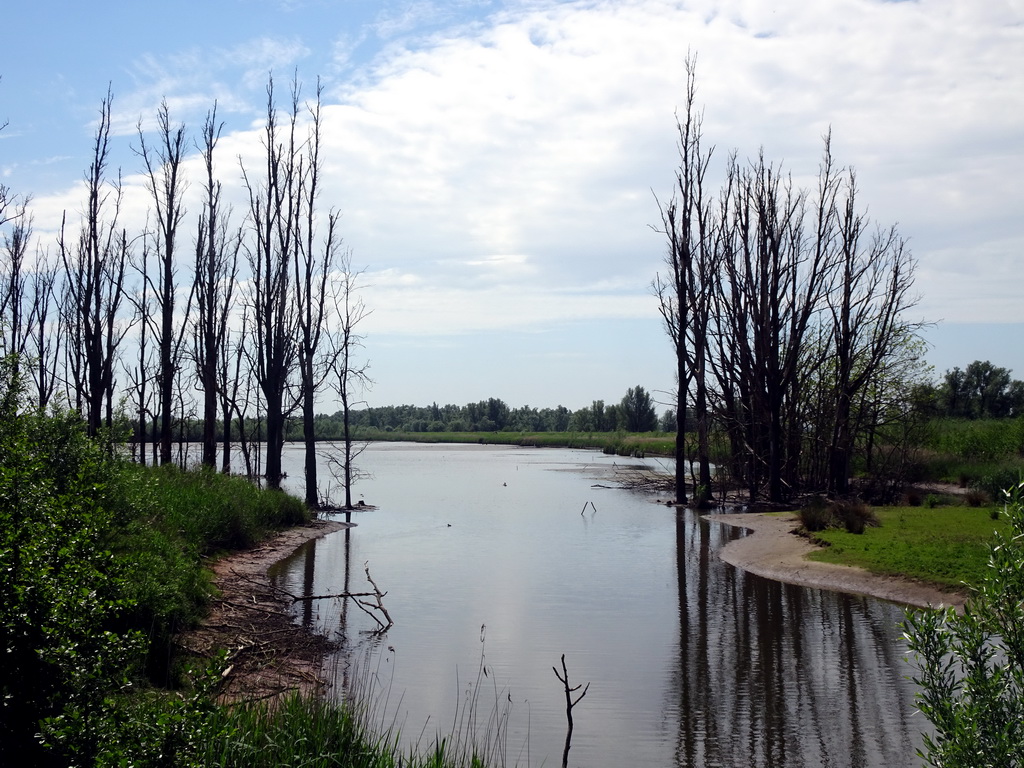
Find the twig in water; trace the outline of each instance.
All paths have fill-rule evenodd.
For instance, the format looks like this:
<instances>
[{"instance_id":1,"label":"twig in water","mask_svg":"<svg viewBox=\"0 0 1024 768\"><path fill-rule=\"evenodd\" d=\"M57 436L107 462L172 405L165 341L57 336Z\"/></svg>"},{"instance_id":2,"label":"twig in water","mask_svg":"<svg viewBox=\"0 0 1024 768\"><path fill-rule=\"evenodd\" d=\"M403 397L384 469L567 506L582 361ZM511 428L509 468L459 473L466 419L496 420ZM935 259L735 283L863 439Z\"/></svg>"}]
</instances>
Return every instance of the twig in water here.
<instances>
[{"instance_id":1,"label":"twig in water","mask_svg":"<svg viewBox=\"0 0 1024 768\"><path fill-rule=\"evenodd\" d=\"M562 762L562 768L567 768L572 735L574 726L572 714L572 710L588 692L590 683L588 682L581 693L573 701L572 694L582 688L581 684L570 688L564 653L561 657L562 671L561 675L556 667L552 668L556 676L563 685L566 701L567 731Z\"/></svg>"}]
</instances>

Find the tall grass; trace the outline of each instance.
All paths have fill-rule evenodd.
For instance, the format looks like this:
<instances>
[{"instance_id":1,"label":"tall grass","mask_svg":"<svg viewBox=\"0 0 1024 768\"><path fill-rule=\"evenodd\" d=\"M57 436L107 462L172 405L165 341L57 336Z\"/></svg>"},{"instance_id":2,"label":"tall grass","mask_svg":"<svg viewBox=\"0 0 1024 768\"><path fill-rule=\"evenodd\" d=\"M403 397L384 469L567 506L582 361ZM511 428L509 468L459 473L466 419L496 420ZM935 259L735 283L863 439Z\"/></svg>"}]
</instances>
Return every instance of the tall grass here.
<instances>
[{"instance_id":1,"label":"tall grass","mask_svg":"<svg viewBox=\"0 0 1024 768\"><path fill-rule=\"evenodd\" d=\"M308 521L312 515L302 501L281 491L261 489L246 478L219 474L207 469L184 471L172 465L152 469L127 464L120 475L125 502L150 523L157 526L169 536L177 536L201 555L217 551L248 548L274 530Z\"/></svg>"},{"instance_id":2,"label":"tall grass","mask_svg":"<svg viewBox=\"0 0 1024 768\"><path fill-rule=\"evenodd\" d=\"M917 455L917 479L938 480L984 491L994 498L999 498L1003 488L1016 484L1024 469L1024 415L1014 419L936 419L929 426L927 440Z\"/></svg>"}]
</instances>

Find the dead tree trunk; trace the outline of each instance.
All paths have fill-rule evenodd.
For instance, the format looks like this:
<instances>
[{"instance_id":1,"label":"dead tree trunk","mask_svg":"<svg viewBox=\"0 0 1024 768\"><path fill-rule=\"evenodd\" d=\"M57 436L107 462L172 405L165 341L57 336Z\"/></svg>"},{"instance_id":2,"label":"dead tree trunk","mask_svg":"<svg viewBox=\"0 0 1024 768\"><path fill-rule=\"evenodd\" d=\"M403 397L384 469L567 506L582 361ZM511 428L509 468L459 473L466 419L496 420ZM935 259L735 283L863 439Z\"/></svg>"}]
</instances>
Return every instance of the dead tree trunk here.
<instances>
[{"instance_id":1,"label":"dead tree trunk","mask_svg":"<svg viewBox=\"0 0 1024 768\"><path fill-rule=\"evenodd\" d=\"M165 100L158 109L158 147L154 150L147 145L140 121L137 129L140 145L137 152L145 167L146 183L152 199L157 231L152 235L158 264L158 275L153 287L159 319L156 329L156 343L159 360L157 374L157 397L160 426L160 464L172 462L172 446L173 394L177 378L183 329L176 331L174 326L176 295L176 250L178 229L185 213L182 199L185 186L182 176L186 147L186 136L184 123L172 128L168 107Z\"/></svg>"},{"instance_id":2,"label":"dead tree trunk","mask_svg":"<svg viewBox=\"0 0 1024 768\"><path fill-rule=\"evenodd\" d=\"M574 700L572 695L582 687L581 685L570 687L564 653L561 657L562 672L560 674L557 668L553 667L555 675L563 685L566 704L567 731L562 760L562 768L567 768L572 735L574 728L572 710L588 692L590 683L588 682L582 692Z\"/></svg>"}]
</instances>

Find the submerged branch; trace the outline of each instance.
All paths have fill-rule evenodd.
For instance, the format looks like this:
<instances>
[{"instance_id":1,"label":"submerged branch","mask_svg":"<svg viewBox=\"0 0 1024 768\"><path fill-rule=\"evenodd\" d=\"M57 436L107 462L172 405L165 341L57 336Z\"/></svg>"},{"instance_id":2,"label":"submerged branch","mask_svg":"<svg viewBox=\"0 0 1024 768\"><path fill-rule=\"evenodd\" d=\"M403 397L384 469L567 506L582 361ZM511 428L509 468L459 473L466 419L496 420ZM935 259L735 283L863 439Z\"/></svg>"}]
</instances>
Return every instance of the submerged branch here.
<instances>
[{"instance_id":1,"label":"submerged branch","mask_svg":"<svg viewBox=\"0 0 1024 768\"><path fill-rule=\"evenodd\" d=\"M378 628L373 632L380 633L385 632L393 626L394 622L383 603L383 598L388 592L382 592L370 574L368 564L364 562L364 568L367 579L373 588L373 592L343 592L320 595L295 595L279 587L278 591L290 598L292 603L328 599L351 599L353 603L377 622ZM362 598L372 598L372 600L366 600Z\"/></svg>"}]
</instances>

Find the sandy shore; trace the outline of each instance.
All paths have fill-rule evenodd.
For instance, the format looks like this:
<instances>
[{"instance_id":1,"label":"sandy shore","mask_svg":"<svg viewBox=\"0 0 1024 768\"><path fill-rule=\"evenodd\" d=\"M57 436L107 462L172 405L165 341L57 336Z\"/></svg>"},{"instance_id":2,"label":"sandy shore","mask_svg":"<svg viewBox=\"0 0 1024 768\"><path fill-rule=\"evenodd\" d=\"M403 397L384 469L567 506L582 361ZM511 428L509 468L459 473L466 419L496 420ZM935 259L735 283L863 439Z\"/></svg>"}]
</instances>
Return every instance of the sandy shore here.
<instances>
[{"instance_id":1,"label":"sandy shore","mask_svg":"<svg viewBox=\"0 0 1024 768\"><path fill-rule=\"evenodd\" d=\"M859 568L807 560L807 555L818 548L805 538L793 534L799 523L794 515L740 514L708 514L704 519L747 529L754 533L726 544L718 554L723 561L753 574L790 584L874 597L906 605L922 607L946 605L963 605L964 594L940 590L936 587L908 579L877 575Z\"/></svg>"}]
</instances>

